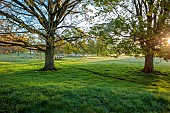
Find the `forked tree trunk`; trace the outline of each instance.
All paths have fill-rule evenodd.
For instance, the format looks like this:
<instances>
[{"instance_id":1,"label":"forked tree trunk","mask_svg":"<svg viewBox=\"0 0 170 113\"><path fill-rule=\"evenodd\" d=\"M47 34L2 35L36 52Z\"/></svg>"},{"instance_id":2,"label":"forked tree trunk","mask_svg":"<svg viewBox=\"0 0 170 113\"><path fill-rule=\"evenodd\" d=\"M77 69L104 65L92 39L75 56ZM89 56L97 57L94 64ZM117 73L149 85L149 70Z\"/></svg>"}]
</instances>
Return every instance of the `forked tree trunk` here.
<instances>
[{"instance_id":1,"label":"forked tree trunk","mask_svg":"<svg viewBox=\"0 0 170 113\"><path fill-rule=\"evenodd\" d=\"M56 70L56 68L54 66L54 48L50 46L48 47L46 47L45 56L45 65L43 69L41 69L45 71L52 70Z\"/></svg>"},{"instance_id":2,"label":"forked tree trunk","mask_svg":"<svg viewBox=\"0 0 170 113\"><path fill-rule=\"evenodd\" d=\"M145 65L142 71L146 73L154 73L154 66L153 62L154 58L154 54L152 53L153 54L149 54L145 56Z\"/></svg>"}]
</instances>

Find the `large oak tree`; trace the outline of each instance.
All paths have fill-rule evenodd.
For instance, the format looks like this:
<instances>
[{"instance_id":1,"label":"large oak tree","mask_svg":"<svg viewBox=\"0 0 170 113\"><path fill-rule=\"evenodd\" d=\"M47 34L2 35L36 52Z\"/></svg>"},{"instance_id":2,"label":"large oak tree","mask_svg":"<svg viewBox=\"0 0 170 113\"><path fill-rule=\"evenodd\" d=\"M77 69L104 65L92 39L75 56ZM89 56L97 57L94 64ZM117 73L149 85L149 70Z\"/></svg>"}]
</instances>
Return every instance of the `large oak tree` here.
<instances>
[{"instance_id":1,"label":"large oak tree","mask_svg":"<svg viewBox=\"0 0 170 113\"><path fill-rule=\"evenodd\" d=\"M137 25L135 25L132 27L133 31L131 32L134 39L135 40L139 41L139 42L144 54L145 54L145 65L142 71L149 73L153 73L154 71L154 66L153 61L155 53L157 53L161 51L163 45L165 45L165 38L168 38L168 35L170 31L170 6L170 1L168 0L133 0L133 2L135 13L135 17L137 20Z\"/></svg>"},{"instance_id":2,"label":"large oak tree","mask_svg":"<svg viewBox=\"0 0 170 113\"><path fill-rule=\"evenodd\" d=\"M146 56L145 57L145 63L144 67L141 71L148 73L153 73L154 71L154 64L153 60L155 55L160 55L160 53L165 53L165 48L168 48L166 42L169 37L170 31L170 1L168 0L104 0L101 2L95 2L101 7L102 7L100 12L105 13L109 21L105 26L109 26L108 27L107 31L109 28L110 33L121 37L124 37L120 43L125 49L129 50L135 54L136 54L135 51L131 51L135 47L139 48L137 50L141 49L141 53ZM166 54L165 55L163 54L159 57L164 57L168 58ZM122 36L126 34L126 37Z\"/></svg>"},{"instance_id":3,"label":"large oak tree","mask_svg":"<svg viewBox=\"0 0 170 113\"><path fill-rule=\"evenodd\" d=\"M76 17L77 16L72 17L70 16L80 13L81 8L79 6L82 1L83 0L1 0L0 3L0 19L2 20L6 20L6 21L11 24L7 24L7 26L12 24L12 28L9 34L9 31L8 34L3 33L3 37L1 34L1 38L0 43L2 45L8 44L6 45L15 45L20 46L31 49L37 49L43 51L45 54L45 65L43 69L44 70L55 70L54 63L54 50L57 45L56 41L57 42L63 40L71 40L76 37L73 37L69 36L65 38L61 35L63 32L68 31L64 28L76 28L72 22L74 17L75 19ZM37 43L29 43L30 41L25 42L24 40L18 40L18 37L16 33L23 33L25 32L26 33L37 34L32 36L34 36L36 41L40 41L41 39L41 44ZM7 40L2 40L2 37L7 38ZM1 25L5 25L3 24L1 23ZM8 40L11 39L13 40Z\"/></svg>"}]
</instances>

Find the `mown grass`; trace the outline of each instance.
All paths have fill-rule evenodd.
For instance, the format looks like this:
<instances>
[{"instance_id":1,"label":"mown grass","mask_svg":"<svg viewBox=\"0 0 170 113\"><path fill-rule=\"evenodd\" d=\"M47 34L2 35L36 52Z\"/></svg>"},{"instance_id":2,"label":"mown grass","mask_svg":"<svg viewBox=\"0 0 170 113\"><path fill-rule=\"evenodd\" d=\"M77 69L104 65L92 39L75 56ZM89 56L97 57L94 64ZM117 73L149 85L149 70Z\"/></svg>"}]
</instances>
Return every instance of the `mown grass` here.
<instances>
[{"instance_id":1,"label":"mown grass","mask_svg":"<svg viewBox=\"0 0 170 113\"><path fill-rule=\"evenodd\" d=\"M146 74L141 72L143 65L144 59L137 59L130 57L121 57L117 59L111 58L98 57L88 58L64 58L64 59L55 61L55 64L59 71L46 71L48 72L38 71L38 70L43 67L44 61L35 59L23 59L19 57L12 58L11 55L0 55L0 112L5 113L16 113L20 112L29 113L109 113L114 112L135 113L144 113L148 112L153 113L166 113L170 112L170 62L163 62L156 64L159 60L157 58L155 62L156 70L161 72L154 74Z\"/></svg>"}]
</instances>

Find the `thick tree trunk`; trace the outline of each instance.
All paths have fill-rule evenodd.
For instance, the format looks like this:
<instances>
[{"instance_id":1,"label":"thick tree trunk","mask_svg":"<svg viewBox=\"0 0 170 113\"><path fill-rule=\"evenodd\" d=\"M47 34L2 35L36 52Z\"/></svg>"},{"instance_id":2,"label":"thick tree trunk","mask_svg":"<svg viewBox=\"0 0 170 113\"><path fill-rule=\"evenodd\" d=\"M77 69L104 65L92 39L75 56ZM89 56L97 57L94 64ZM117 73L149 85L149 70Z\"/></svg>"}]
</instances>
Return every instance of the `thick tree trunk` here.
<instances>
[{"instance_id":1,"label":"thick tree trunk","mask_svg":"<svg viewBox=\"0 0 170 113\"><path fill-rule=\"evenodd\" d=\"M56 68L54 66L54 48L50 46L48 47L46 47L45 56L45 65L43 69L41 69L45 71L52 70L56 70Z\"/></svg>"},{"instance_id":2,"label":"thick tree trunk","mask_svg":"<svg viewBox=\"0 0 170 113\"><path fill-rule=\"evenodd\" d=\"M154 73L154 63L153 65L154 54L152 53L145 56L145 65L142 71L146 73Z\"/></svg>"}]
</instances>

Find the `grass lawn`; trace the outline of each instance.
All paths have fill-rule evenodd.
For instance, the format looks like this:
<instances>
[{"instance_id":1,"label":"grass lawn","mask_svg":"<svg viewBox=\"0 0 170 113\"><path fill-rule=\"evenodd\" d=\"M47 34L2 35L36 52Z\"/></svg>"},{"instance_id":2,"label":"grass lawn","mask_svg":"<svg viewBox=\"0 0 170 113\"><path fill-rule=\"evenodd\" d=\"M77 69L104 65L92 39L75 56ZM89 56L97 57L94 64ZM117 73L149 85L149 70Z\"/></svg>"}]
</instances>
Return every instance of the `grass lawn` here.
<instances>
[{"instance_id":1,"label":"grass lawn","mask_svg":"<svg viewBox=\"0 0 170 113\"><path fill-rule=\"evenodd\" d=\"M166 62L156 63L160 60L155 57L155 68L158 72L155 74L146 74L139 71L143 68L144 58L136 59L132 57L121 57L117 59L113 58L96 57L82 58L64 58L64 59L55 61L55 64L59 71L49 71L45 72L41 71L38 71L38 69L42 68L44 64L44 60L32 59L23 59L19 57L12 58L12 55L0 55L0 112L3 113L62 113L112 113L116 112L131 113L147 113L145 112L154 113L166 113L170 112L170 62Z\"/></svg>"}]
</instances>

